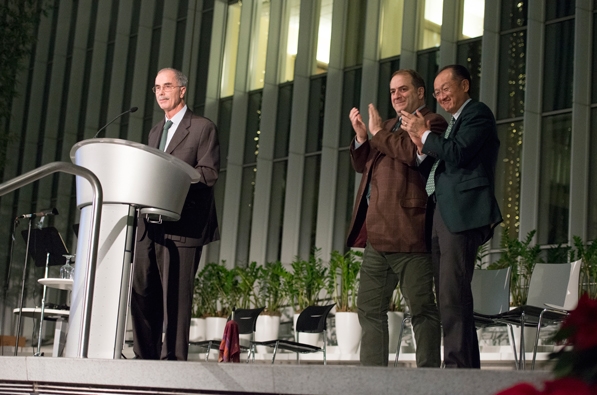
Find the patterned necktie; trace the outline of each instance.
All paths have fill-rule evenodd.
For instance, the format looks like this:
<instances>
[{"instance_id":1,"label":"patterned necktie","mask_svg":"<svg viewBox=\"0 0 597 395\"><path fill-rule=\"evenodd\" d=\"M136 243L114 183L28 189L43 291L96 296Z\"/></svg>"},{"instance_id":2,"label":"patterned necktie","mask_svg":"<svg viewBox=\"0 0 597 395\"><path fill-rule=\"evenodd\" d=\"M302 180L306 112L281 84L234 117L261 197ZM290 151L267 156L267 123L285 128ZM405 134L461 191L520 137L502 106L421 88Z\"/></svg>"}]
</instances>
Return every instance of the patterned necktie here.
<instances>
[{"instance_id":1,"label":"patterned necktie","mask_svg":"<svg viewBox=\"0 0 597 395\"><path fill-rule=\"evenodd\" d=\"M165 124L163 130L159 146L159 150L164 151L165 151L169 128L172 126L173 122L169 119Z\"/></svg>"},{"instance_id":2,"label":"patterned necktie","mask_svg":"<svg viewBox=\"0 0 597 395\"><path fill-rule=\"evenodd\" d=\"M426 185L426 191L429 197L435 192L435 173L438 166L441 160L442 159L437 159L434 163L431 169ZM455 122L455 118L453 116L444 134L444 138L447 139L451 132L453 126Z\"/></svg>"}]
</instances>

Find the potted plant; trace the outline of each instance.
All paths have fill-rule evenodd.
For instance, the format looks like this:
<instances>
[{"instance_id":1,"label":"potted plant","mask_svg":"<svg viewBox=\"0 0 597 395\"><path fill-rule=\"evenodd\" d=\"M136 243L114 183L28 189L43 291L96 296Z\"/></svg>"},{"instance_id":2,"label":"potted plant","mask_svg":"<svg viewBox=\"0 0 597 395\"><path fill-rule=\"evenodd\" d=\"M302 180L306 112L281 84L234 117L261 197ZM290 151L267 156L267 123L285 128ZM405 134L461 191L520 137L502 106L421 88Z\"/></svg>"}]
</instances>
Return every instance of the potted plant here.
<instances>
[{"instance_id":1,"label":"potted plant","mask_svg":"<svg viewBox=\"0 0 597 395\"><path fill-rule=\"evenodd\" d=\"M338 345L341 354L355 354L359 347L362 329L358 321L358 317L356 312L357 306L356 302L358 291L358 276L361 265L361 261L362 253L352 249L343 254L337 251L333 251L330 258L328 274L326 278L327 290L336 304L336 312L335 316L336 324L336 333Z\"/></svg>"},{"instance_id":2,"label":"potted plant","mask_svg":"<svg viewBox=\"0 0 597 395\"><path fill-rule=\"evenodd\" d=\"M202 282L201 286L203 294L205 302L206 330L206 340L209 340L221 338L226 322L227 318L231 313L233 308L237 305L239 298L239 293L237 273L235 269L228 270L223 262L222 264L210 263L205 266L201 273Z\"/></svg>"},{"instance_id":3,"label":"potted plant","mask_svg":"<svg viewBox=\"0 0 597 395\"><path fill-rule=\"evenodd\" d=\"M274 340L278 339L281 314L281 308L287 301L286 287L284 285L287 271L279 260L278 262L269 262L259 268L257 280L257 291L255 294L255 306L265 308L259 316L256 323L255 340L260 341ZM258 352L266 352L267 347L263 346L257 346Z\"/></svg>"},{"instance_id":4,"label":"potted plant","mask_svg":"<svg viewBox=\"0 0 597 395\"><path fill-rule=\"evenodd\" d=\"M258 266L256 262L251 262L245 267L235 267L238 279L238 308L247 309L251 308L257 299L257 283L261 275L262 267ZM261 306L255 303L255 307L261 307Z\"/></svg>"},{"instance_id":5,"label":"potted plant","mask_svg":"<svg viewBox=\"0 0 597 395\"><path fill-rule=\"evenodd\" d=\"M532 230L527 234L526 238L522 241L510 236L508 228L504 228L500 245L503 250L500 259L488 266L488 269L499 269L511 267L511 306L521 306L526 304L528 293L528 288L533 270L536 263L543 262L539 257L540 251L540 245L530 246L531 242L537 230Z\"/></svg>"},{"instance_id":6,"label":"potted plant","mask_svg":"<svg viewBox=\"0 0 597 395\"><path fill-rule=\"evenodd\" d=\"M304 260L297 256L291 265L292 271L286 275L285 286L292 303L295 305L295 313L299 313L308 306L317 304L321 293L325 288L325 281L327 269L324 267L323 262L319 256L319 249L315 249L308 260Z\"/></svg>"},{"instance_id":7,"label":"potted plant","mask_svg":"<svg viewBox=\"0 0 597 395\"><path fill-rule=\"evenodd\" d=\"M574 235L573 240L576 251L571 251L571 261L574 261L578 259L582 259L580 286L581 284L581 292L588 294L589 298L593 299L597 299L597 243L594 241L589 244L585 244L580 237Z\"/></svg>"}]
</instances>

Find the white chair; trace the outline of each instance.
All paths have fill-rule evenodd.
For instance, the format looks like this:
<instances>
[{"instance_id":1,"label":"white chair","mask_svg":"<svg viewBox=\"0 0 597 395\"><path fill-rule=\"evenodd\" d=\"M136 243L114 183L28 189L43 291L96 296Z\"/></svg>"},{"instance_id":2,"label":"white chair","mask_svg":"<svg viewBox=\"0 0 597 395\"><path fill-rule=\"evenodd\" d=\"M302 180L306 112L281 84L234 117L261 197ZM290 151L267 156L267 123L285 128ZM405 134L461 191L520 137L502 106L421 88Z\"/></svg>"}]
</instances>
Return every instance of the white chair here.
<instances>
[{"instance_id":1,"label":"white chair","mask_svg":"<svg viewBox=\"0 0 597 395\"><path fill-rule=\"evenodd\" d=\"M510 276L511 268L507 268L493 270L479 269L475 269L473 275L471 286L473 296L475 325L478 329L498 326L507 328L511 333L511 339L515 338L512 325L499 321L500 315L510 310ZM520 367L515 343L512 344L516 369Z\"/></svg>"},{"instance_id":2,"label":"white chair","mask_svg":"<svg viewBox=\"0 0 597 395\"><path fill-rule=\"evenodd\" d=\"M495 320L507 324L520 325L521 331L520 353L521 357L521 368L525 369L524 336L524 326L537 326L533 352L532 370L535 365L538 342L542 326L558 324L568 315L567 309L557 309L549 306L575 307L578 301L579 280L581 260L572 263L556 264L548 264L537 263L533 271L530 282L527 304L503 313Z\"/></svg>"}]
</instances>

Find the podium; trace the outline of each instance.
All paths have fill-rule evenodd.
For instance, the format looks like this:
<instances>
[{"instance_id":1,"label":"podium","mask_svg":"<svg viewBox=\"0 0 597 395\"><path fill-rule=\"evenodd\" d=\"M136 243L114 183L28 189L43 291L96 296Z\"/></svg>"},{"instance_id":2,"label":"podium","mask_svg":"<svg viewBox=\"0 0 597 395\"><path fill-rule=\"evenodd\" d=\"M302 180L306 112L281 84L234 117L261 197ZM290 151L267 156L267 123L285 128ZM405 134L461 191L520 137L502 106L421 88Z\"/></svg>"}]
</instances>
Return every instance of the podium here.
<instances>
[{"instance_id":1,"label":"podium","mask_svg":"<svg viewBox=\"0 0 597 395\"><path fill-rule=\"evenodd\" d=\"M91 171L98 177L103 189L103 203L100 225L98 252L91 312L89 331L88 358L120 359L124 337L132 257L135 240L134 222L137 210L142 214L160 215L162 220L178 220L190 185L200 180L200 175L193 167L171 155L145 145L120 139L100 138L81 141L73 146L70 153L72 162ZM76 177L77 206L81 211L75 265L75 276L72 289L69 323L69 332L64 353L65 357L76 357L81 347L83 330L84 297L87 287L86 280L89 267L87 259L91 229L93 191L88 182L80 177Z\"/></svg>"}]
</instances>

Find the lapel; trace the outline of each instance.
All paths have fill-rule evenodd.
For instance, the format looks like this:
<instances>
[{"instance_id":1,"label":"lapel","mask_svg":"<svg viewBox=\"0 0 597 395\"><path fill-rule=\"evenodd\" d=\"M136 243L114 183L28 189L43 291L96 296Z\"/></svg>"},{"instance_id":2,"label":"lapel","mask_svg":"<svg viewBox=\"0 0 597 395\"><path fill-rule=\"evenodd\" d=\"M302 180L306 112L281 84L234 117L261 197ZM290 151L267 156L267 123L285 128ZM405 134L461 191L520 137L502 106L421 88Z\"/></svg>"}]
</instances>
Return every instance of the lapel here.
<instances>
[{"instance_id":1,"label":"lapel","mask_svg":"<svg viewBox=\"0 0 597 395\"><path fill-rule=\"evenodd\" d=\"M192 115L191 111L187 107L187 110L175 132L171 140L166 149L166 153L172 153L172 151L184 141L189 134L189 129L191 125L191 115ZM163 126L164 121L161 126Z\"/></svg>"},{"instance_id":2,"label":"lapel","mask_svg":"<svg viewBox=\"0 0 597 395\"><path fill-rule=\"evenodd\" d=\"M147 145L154 148L158 148L160 137L161 139L161 132L163 129L165 123L165 119L161 119L163 120L156 125L155 125L150 132L148 137L148 141Z\"/></svg>"}]
</instances>

